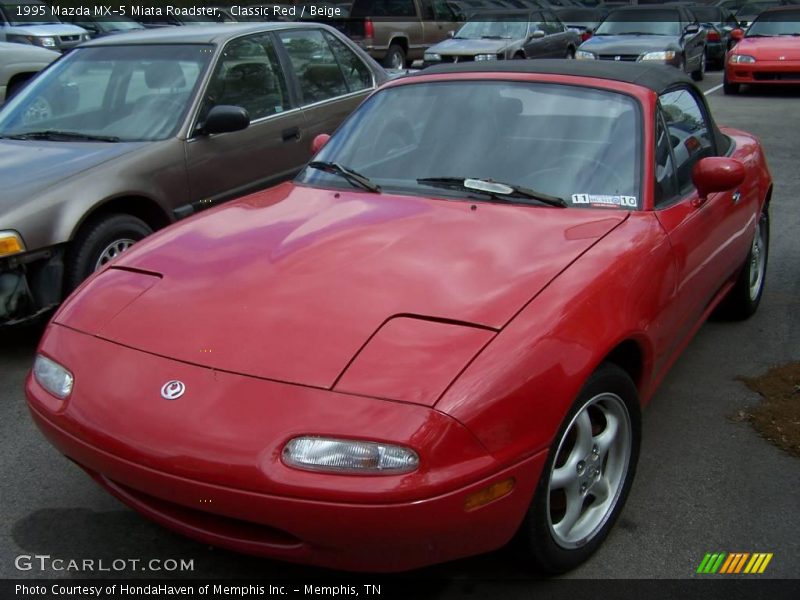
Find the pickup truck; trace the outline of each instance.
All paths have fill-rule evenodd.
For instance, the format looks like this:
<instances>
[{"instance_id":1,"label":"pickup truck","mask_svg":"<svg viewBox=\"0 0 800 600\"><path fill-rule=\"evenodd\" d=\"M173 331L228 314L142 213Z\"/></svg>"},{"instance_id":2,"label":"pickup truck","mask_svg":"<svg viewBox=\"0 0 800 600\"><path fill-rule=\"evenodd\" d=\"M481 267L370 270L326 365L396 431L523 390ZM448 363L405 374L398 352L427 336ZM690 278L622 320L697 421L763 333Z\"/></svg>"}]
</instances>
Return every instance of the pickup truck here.
<instances>
[{"instance_id":1,"label":"pickup truck","mask_svg":"<svg viewBox=\"0 0 800 600\"><path fill-rule=\"evenodd\" d=\"M337 24L326 22L337 27L350 38L361 46L375 59L389 69L402 69L413 60L422 59L427 48L448 38L464 22L464 17L456 11L444 0L354 0L349 17Z\"/></svg>"}]
</instances>

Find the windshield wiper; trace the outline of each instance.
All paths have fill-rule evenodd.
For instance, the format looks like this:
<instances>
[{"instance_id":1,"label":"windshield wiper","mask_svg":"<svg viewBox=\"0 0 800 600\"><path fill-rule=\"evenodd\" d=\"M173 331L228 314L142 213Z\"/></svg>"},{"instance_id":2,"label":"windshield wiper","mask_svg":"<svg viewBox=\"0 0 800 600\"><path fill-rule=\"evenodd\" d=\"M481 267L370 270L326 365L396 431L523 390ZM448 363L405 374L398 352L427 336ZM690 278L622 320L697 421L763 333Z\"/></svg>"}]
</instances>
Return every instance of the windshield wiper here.
<instances>
[{"instance_id":1,"label":"windshield wiper","mask_svg":"<svg viewBox=\"0 0 800 600\"><path fill-rule=\"evenodd\" d=\"M51 130L37 131L8 135L7 138L17 140L29 140L74 141L93 141L110 142L115 143L120 141L119 137L86 134L75 132Z\"/></svg>"},{"instance_id":2,"label":"windshield wiper","mask_svg":"<svg viewBox=\"0 0 800 600\"><path fill-rule=\"evenodd\" d=\"M486 194L495 199L504 200L510 198L533 200L552 206L564 208L568 205L563 198L553 196L520 186L481 179L454 177L430 177L417 179L417 183L443 188L479 192Z\"/></svg>"},{"instance_id":3,"label":"windshield wiper","mask_svg":"<svg viewBox=\"0 0 800 600\"><path fill-rule=\"evenodd\" d=\"M482 34L481 39L504 39L503 36L495 35L483 35Z\"/></svg>"},{"instance_id":4,"label":"windshield wiper","mask_svg":"<svg viewBox=\"0 0 800 600\"><path fill-rule=\"evenodd\" d=\"M369 191L375 193L381 193L381 188L367 177L353 170L334 162L318 161L313 161L308 164L309 167L323 171L327 173L338 175L344 178L351 183Z\"/></svg>"}]
</instances>

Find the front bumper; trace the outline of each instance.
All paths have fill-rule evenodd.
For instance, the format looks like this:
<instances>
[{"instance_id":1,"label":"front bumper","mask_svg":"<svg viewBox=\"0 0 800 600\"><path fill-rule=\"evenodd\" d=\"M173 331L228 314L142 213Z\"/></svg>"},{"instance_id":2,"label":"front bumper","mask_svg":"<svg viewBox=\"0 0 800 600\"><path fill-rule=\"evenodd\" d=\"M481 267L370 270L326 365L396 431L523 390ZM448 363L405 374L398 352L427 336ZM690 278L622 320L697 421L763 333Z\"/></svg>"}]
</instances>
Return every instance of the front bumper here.
<instances>
[{"instance_id":1,"label":"front bumper","mask_svg":"<svg viewBox=\"0 0 800 600\"><path fill-rule=\"evenodd\" d=\"M513 535L526 513L546 457L543 451L511 465L498 465L460 424L430 408L345 395L223 373L151 356L60 327L50 326L39 349L69 366L76 378L72 397L63 405L29 377L25 387L33 419L48 439L64 454L79 464L102 486L132 508L159 523L191 538L237 551L284 560L357 571L400 571L493 550L505 544ZM375 476L334 475L289 469L279 459L283 442L300 432L353 436L400 441L425 439L419 471L405 475ZM466 497L510 476L517 482L511 493L477 509L465 511ZM151 383L160 382L167 374L186 382L187 394L176 402L150 397Z\"/></svg>"},{"instance_id":2,"label":"front bumper","mask_svg":"<svg viewBox=\"0 0 800 600\"><path fill-rule=\"evenodd\" d=\"M729 83L737 84L800 85L800 61L759 61L755 63L738 63L734 64L729 62L726 66L726 78Z\"/></svg>"}]
</instances>

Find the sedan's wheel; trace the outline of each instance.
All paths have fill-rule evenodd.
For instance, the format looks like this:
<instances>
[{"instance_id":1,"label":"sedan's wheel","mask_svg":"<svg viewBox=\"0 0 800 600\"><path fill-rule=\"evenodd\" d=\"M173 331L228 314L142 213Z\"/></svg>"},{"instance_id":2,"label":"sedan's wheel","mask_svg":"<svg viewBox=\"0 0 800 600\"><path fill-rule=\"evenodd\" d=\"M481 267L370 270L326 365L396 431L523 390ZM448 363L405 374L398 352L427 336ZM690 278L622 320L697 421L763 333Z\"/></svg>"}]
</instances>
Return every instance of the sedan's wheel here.
<instances>
[{"instance_id":1,"label":"sedan's wheel","mask_svg":"<svg viewBox=\"0 0 800 600\"><path fill-rule=\"evenodd\" d=\"M404 69L406 60L405 53L402 47L393 43L389 48L383 62L383 66L388 69Z\"/></svg>"},{"instance_id":2,"label":"sedan's wheel","mask_svg":"<svg viewBox=\"0 0 800 600\"><path fill-rule=\"evenodd\" d=\"M694 81L700 81L704 79L706 68L706 54L703 50L700 57L700 63L697 69L691 73L691 76Z\"/></svg>"},{"instance_id":3,"label":"sedan's wheel","mask_svg":"<svg viewBox=\"0 0 800 600\"><path fill-rule=\"evenodd\" d=\"M622 509L633 479L639 451L640 435L640 417L636 388L628 375L616 365L604 364L589 379L568 414L554 440L531 506L519 533L519 539L527 553L541 571L557 574L573 568L588 559L606 537Z\"/></svg>"},{"instance_id":4,"label":"sedan's wheel","mask_svg":"<svg viewBox=\"0 0 800 600\"><path fill-rule=\"evenodd\" d=\"M757 310L763 294L767 267L769 239L769 218L768 209L766 205L760 216L757 228L748 254L735 285L719 307L716 315L732 320L741 320L751 317Z\"/></svg>"},{"instance_id":5,"label":"sedan's wheel","mask_svg":"<svg viewBox=\"0 0 800 600\"><path fill-rule=\"evenodd\" d=\"M575 49L571 48L568 48L566 54L565 58L569 60L574 59L575 57Z\"/></svg>"},{"instance_id":6,"label":"sedan's wheel","mask_svg":"<svg viewBox=\"0 0 800 600\"><path fill-rule=\"evenodd\" d=\"M152 233L152 229L143 221L130 215L118 214L104 217L89 223L78 233L70 251L65 278L65 291L69 292L88 276L128 249L136 242Z\"/></svg>"}]
</instances>

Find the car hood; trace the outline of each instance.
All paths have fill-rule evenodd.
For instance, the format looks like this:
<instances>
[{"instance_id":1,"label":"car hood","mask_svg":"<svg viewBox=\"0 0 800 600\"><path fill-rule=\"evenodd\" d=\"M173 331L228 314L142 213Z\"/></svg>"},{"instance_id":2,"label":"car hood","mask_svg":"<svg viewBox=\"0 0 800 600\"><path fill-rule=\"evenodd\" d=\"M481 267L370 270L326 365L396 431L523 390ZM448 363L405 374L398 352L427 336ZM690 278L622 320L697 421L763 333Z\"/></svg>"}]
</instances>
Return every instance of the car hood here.
<instances>
[{"instance_id":1,"label":"car hood","mask_svg":"<svg viewBox=\"0 0 800 600\"><path fill-rule=\"evenodd\" d=\"M777 37L751 38L746 37L738 42L733 51L737 54L748 54L762 60L786 60L793 61L800 60L800 36L796 37L790 36L775 36Z\"/></svg>"},{"instance_id":2,"label":"car hood","mask_svg":"<svg viewBox=\"0 0 800 600\"><path fill-rule=\"evenodd\" d=\"M428 49L426 53L436 53L448 55L471 56L478 54L496 54L519 42L519 40L503 39L498 40L492 39L448 39Z\"/></svg>"},{"instance_id":3,"label":"car hood","mask_svg":"<svg viewBox=\"0 0 800 600\"><path fill-rule=\"evenodd\" d=\"M0 140L0 179L3 183L3 189L0 195L0 218L8 211L21 203L29 201L38 194L57 184L63 183L67 179L129 152L142 145L142 142L119 143L93 142L58 142L31 140Z\"/></svg>"},{"instance_id":4,"label":"car hood","mask_svg":"<svg viewBox=\"0 0 800 600\"><path fill-rule=\"evenodd\" d=\"M62 23L53 23L51 24L38 24L12 25L15 34L18 32L36 36L70 36L83 34L87 31L78 26Z\"/></svg>"},{"instance_id":5,"label":"car hood","mask_svg":"<svg viewBox=\"0 0 800 600\"><path fill-rule=\"evenodd\" d=\"M229 204L176 225L143 241L87 284L55 317L56 322L135 349L225 371L326 388L331 387L362 346L393 316L414 316L455 324L472 324L499 330L550 281L591 246L628 217L625 211L505 205L297 187L289 183Z\"/></svg>"},{"instance_id":6,"label":"car hood","mask_svg":"<svg viewBox=\"0 0 800 600\"><path fill-rule=\"evenodd\" d=\"M602 35L592 37L581 45L580 49L600 54L638 54L650 51L666 50L680 45L680 38L676 36L644 35Z\"/></svg>"},{"instance_id":7,"label":"car hood","mask_svg":"<svg viewBox=\"0 0 800 600\"><path fill-rule=\"evenodd\" d=\"M36 46L26 44L5 42L0 42L0 53L3 57L3 66L6 67L10 63L15 63L25 61L36 61L49 62L59 57L60 53Z\"/></svg>"}]
</instances>

